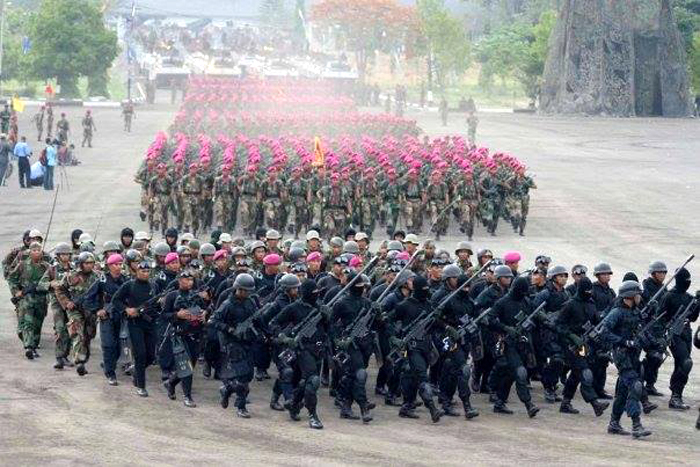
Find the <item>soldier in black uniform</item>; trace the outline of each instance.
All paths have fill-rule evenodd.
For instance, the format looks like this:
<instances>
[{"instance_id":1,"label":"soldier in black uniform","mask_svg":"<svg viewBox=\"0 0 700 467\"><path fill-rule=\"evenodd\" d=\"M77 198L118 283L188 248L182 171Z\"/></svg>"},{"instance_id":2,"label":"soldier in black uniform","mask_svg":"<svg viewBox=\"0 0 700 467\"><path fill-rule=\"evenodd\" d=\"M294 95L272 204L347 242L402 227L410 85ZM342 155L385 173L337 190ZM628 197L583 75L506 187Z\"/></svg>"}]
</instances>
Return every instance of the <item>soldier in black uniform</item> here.
<instances>
[{"instance_id":1,"label":"soldier in black uniform","mask_svg":"<svg viewBox=\"0 0 700 467\"><path fill-rule=\"evenodd\" d=\"M614 291L609 284L613 273L609 264L605 263L599 263L594 268L594 275L596 279L593 284L593 300L598 314L602 320L611 308L616 295ZM604 399L611 400L612 396L605 391L605 385L607 373L607 368L610 362L610 347L608 343L603 341L592 344L589 355L589 364L594 376L594 388L599 398Z\"/></svg>"},{"instance_id":2,"label":"soldier in black uniform","mask_svg":"<svg viewBox=\"0 0 700 467\"><path fill-rule=\"evenodd\" d=\"M371 308L371 303L364 295L365 287L369 286L369 280L363 276L355 282L348 292L334 304L330 320L336 346L339 351L334 358L339 367L341 375L338 388L338 393L342 407L340 413L341 418L350 419L359 419L352 411L352 403L356 401L360 408L362 421L368 424L373 418L370 411L371 407L366 395L367 367L373 348L373 337L371 333L358 339L352 339L344 336L344 332L362 312L374 312ZM353 280L352 273L348 280Z\"/></svg>"},{"instance_id":3,"label":"soldier in black uniform","mask_svg":"<svg viewBox=\"0 0 700 467\"><path fill-rule=\"evenodd\" d=\"M112 305L112 298L117 291L128 279L122 274L123 258L120 254L113 254L107 260L107 272L87 290L84 302L85 309L89 312L96 313L99 323L100 338L103 357L103 371L110 385L114 386L118 385L116 377L116 368L120 353L120 333L123 319L122 314L115 311Z\"/></svg>"},{"instance_id":4,"label":"soldier in black uniform","mask_svg":"<svg viewBox=\"0 0 700 467\"><path fill-rule=\"evenodd\" d=\"M138 266L135 278L123 284L112 298L113 312L120 314L125 313L134 359L133 379L137 395L148 398L148 393L146 389L146 367L152 364L155 359L156 336L154 324L155 315L159 312L159 305L154 299L158 297L155 284L150 281L151 263L143 260Z\"/></svg>"},{"instance_id":5,"label":"soldier in black uniform","mask_svg":"<svg viewBox=\"0 0 700 467\"><path fill-rule=\"evenodd\" d=\"M433 423L437 423L445 413L435 406L433 389L428 381L428 367L433 357L433 345L430 329L424 337L408 343L401 379L401 384L403 396L403 404L398 415L405 418L418 418L414 411L416 396L419 394L425 406L429 409ZM404 332L408 332L417 321L432 312L433 308L429 300L430 293L427 280L422 276L417 276L413 281L413 294L398 305L392 315L393 320L402 323ZM394 336L394 346L399 345Z\"/></svg>"},{"instance_id":6,"label":"soldier in black uniform","mask_svg":"<svg viewBox=\"0 0 700 467\"><path fill-rule=\"evenodd\" d=\"M195 274L191 269L184 269L178 276L178 289L170 292L165 296L162 316L169 326L166 337L171 340L173 356L173 367L169 368L170 376L164 383L169 399L175 400L175 389L178 383L182 383L184 398L184 406L192 408L197 406L192 397L192 391L193 371L199 356L204 329L205 310L208 305L200 293L194 290Z\"/></svg>"},{"instance_id":7,"label":"soldier in black uniform","mask_svg":"<svg viewBox=\"0 0 700 467\"><path fill-rule=\"evenodd\" d=\"M664 359L665 347L663 332L664 327L662 322L657 324L648 332L648 340L644 342L643 349L645 353L645 357L642 361L643 369L643 377L647 394L651 396L662 396L663 394L656 389L655 384L658 378L658 371ZM649 277L642 282L643 290L642 296L644 304L649 308L649 316L651 320L658 310L658 304L663 299L665 292L661 292L652 304L652 299L663 286L667 272L667 267L662 261L654 261L649 268Z\"/></svg>"},{"instance_id":8,"label":"soldier in black uniform","mask_svg":"<svg viewBox=\"0 0 700 467\"><path fill-rule=\"evenodd\" d=\"M255 280L248 274L241 274L235 279L233 287L235 291L214 313L208 324L218 331L221 348L224 354L224 360L220 374L223 383L220 389L220 403L223 409L228 408L230 395L236 393L236 400L237 416L244 418L251 418L246 407L249 385L253 378L253 366L252 343L258 332L251 324L257 309L256 303L250 296L255 290Z\"/></svg>"},{"instance_id":9,"label":"soldier in black uniform","mask_svg":"<svg viewBox=\"0 0 700 467\"><path fill-rule=\"evenodd\" d=\"M680 332L671 332L669 346L674 362L674 367L669 386L672 393L669 403L669 408L677 410L688 410L689 406L683 402L683 392L688 380L693 364L691 357L692 334L690 323L698 320L698 309L697 300L690 306L694 307L690 312ZM670 321L693 301L693 297L687 291L691 283L690 273L683 267L676 275L674 288L666 293L660 303L659 308L661 313L666 313L660 321L665 322ZM696 293L696 299L700 297L700 293Z\"/></svg>"},{"instance_id":10,"label":"soldier in black uniform","mask_svg":"<svg viewBox=\"0 0 700 467\"><path fill-rule=\"evenodd\" d=\"M633 420L633 436L636 438L648 436L652 433L642 426L640 401L644 390L640 372L641 367L639 342L636 335L642 323L641 317L637 308L641 302L642 289L637 281L624 281L620 287L619 292L620 299L604 319L604 339L612 344L613 350L613 359L618 372L618 376L608 433L626 435L630 434L620 426L620 419L624 411Z\"/></svg>"},{"instance_id":11,"label":"soldier in black uniform","mask_svg":"<svg viewBox=\"0 0 700 467\"><path fill-rule=\"evenodd\" d=\"M598 323L598 318L595 306L592 301L592 284L589 278L583 277L578 283L575 296L565 304L563 308L556 318L556 325L561 345L565 352L567 365L570 370L564 386L563 397L560 408L561 413L576 414L580 412L572 406L571 402L579 385L584 401L591 404L597 417L609 406L609 402L599 402L593 386L593 374L588 366L588 362L585 357L588 350L584 343L583 337L585 332L583 326L587 323Z\"/></svg>"},{"instance_id":12,"label":"soldier in black uniform","mask_svg":"<svg viewBox=\"0 0 700 467\"><path fill-rule=\"evenodd\" d=\"M309 337L294 339L295 336L280 334L279 340L288 350L286 354L292 362L294 374L294 388L293 397L288 406L290 416L294 421L299 420L298 414L302 406L306 406L309 416L309 426L314 429L322 429L323 425L317 414L317 393L320 386L320 379L319 374L328 336L326 331L327 325L326 317L322 317L317 326L314 333ZM300 298L287 306L271 320L270 327L274 329L294 329L302 324L313 313L320 313L317 308L318 304L319 290L314 280L305 280L300 287Z\"/></svg>"},{"instance_id":13,"label":"soldier in black uniform","mask_svg":"<svg viewBox=\"0 0 700 467\"><path fill-rule=\"evenodd\" d=\"M495 413L510 414L514 413L506 405L512 384L515 382L518 397L525 406L529 417L533 419L540 410L532 401L528 385L526 363L529 359L527 353L531 350L526 348L529 333L524 330L516 329L517 320L516 316L522 312L528 314L532 312L532 305L527 297L529 286L526 277L518 277L513 284L508 294L499 299L493 306L491 326L497 336L496 349L496 361L494 379L496 385L497 397L494 407Z\"/></svg>"}]
</instances>

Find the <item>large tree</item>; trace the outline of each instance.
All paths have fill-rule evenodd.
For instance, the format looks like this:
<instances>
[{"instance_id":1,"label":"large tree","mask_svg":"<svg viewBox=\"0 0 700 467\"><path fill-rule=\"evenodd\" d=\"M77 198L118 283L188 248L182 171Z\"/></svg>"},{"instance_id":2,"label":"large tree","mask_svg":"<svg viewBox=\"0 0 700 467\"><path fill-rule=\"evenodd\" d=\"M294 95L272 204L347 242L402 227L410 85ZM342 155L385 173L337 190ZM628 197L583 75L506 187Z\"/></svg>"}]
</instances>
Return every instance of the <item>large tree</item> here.
<instances>
[{"instance_id":1,"label":"large tree","mask_svg":"<svg viewBox=\"0 0 700 467\"><path fill-rule=\"evenodd\" d=\"M323 0L312 6L312 17L314 21L329 28L335 35L340 45L355 53L358 72L361 79L365 77L370 57L377 51L394 52L400 49L412 35L417 25L415 8L400 5L396 0L354 0L350 3L346 0Z\"/></svg>"},{"instance_id":2,"label":"large tree","mask_svg":"<svg viewBox=\"0 0 700 467\"><path fill-rule=\"evenodd\" d=\"M43 0L37 14L33 17L30 28L30 35L32 42L31 56L34 74L39 78L48 79L55 78L60 86L60 96L74 97L79 95L77 81L80 76L86 76L90 79L89 94L107 95L107 71L118 54L118 50L116 33L105 28L103 15L98 2L89 0Z\"/></svg>"}]
</instances>

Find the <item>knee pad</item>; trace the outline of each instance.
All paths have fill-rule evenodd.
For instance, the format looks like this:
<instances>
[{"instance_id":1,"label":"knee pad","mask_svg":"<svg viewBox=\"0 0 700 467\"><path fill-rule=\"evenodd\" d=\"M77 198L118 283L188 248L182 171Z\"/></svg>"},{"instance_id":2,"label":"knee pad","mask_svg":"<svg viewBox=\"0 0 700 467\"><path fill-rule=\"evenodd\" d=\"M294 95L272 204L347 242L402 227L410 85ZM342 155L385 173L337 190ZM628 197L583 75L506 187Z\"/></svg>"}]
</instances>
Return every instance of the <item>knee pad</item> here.
<instances>
[{"instance_id":1,"label":"knee pad","mask_svg":"<svg viewBox=\"0 0 700 467\"><path fill-rule=\"evenodd\" d=\"M306 387L307 391L314 392L315 392L319 389L320 385L320 379L318 375L312 375L306 382Z\"/></svg>"},{"instance_id":2,"label":"knee pad","mask_svg":"<svg viewBox=\"0 0 700 467\"><path fill-rule=\"evenodd\" d=\"M643 385L640 380L636 380L631 386L629 390L629 397L637 400L641 399L643 392Z\"/></svg>"},{"instance_id":3,"label":"knee pad","mask_svg":"<svg viewBox=\"0 0 700 467\"><path fill-rule=\"evenodd\" d=\"M279 374L279 378L280 382L287 383L291 383L293 379L294 372L292 368L286 367L281 370Z\"/></svg>"},{"instance_id":4,"label":"knee pad","mask_svg":"<svg viewBox=\"0 0 700 467\"><path fill-rule=\"evenodd\" d=\"M466 364L462 366L461 371L461 376L466 379L469 380L471 376L471 370L469 366L469 365Z\"/></svg>"},{"instance_id":5,"label":"knee pad","mask_svg":"<svg viewBox=\"0 0 700 467\"><path fill-rule=\"evenodd\" d=\"M358 383L361 384L365 384L367 380L368 377L367 372L365 369L358 369L355 374L355 378Z\"/></svg>"},{"instance_id":6,"label":"knee pad","mask_svg":"<svg viewBox=\"0 0 700 467\"><path fill-rule=\"evenodd\" d=\"M689 358L688 358L683 361L681 365L681 369L687 374L689 374L693 366L693 361Z\"/></svg>"},{"instance_id":7,"label":"knee pad","mask_svg":"<svg viewBox=\"0 0 700 467\"><path fill-rule=\"evenodd\" d=\"M432 399L433 397L433 392L432 387L429 383L425 382L424 382L420 384L419 389L419 393L422 399Z\"/></svg>"},{"instance_id":8,"label":"knee pad","mask_svg":"<svg viewBox=\"0 0 700 467\"><path fill-rule=\"evenodd\" d=\"M582 371L581 376L582 383L585 385L592 385L594 380L593 374L591 370L587 368Z\"/></svg>"},{"instance_id":9,"label":"knee pad","mask_svg":"<svg viewBox=\"0 0 700 467\"><path fill-rule=\"evenodd\" d=\"M516 379L521 382L527 382L527 371L525 367L523 366L518 366L515 372Z\"/></svg>"}]
</instances>

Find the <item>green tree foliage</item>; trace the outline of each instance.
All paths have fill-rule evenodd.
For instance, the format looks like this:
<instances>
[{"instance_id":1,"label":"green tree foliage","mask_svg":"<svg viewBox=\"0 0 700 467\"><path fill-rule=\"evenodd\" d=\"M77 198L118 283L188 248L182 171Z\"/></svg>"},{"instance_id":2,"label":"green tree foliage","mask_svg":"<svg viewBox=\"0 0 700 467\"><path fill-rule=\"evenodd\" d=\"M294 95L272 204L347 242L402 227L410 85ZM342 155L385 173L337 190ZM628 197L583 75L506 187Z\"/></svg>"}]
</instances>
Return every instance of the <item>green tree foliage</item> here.
<instances>
[{"instance_id":1,"label":"green tree foliage","mask_svg":"<svg viewBox=\"0 0 700 467\"><path fill-rule=\"evenodd\" d=\"M690 53L688 62L690 70L691 78L691 83L694 90L696 94L700 94L700 32L696 32L693 38L692 44L692 48Z\"/></svg>"},{"instance_id":2,"label":"green tree foliage","mask_svg":"<svg viewBox=\"0 0 700 467\"><path fill-rule=\"evenodd\" d=\"M11 8L6 4L5 34L3 47L2 80L14 79L24 81L28 78L27 72L30 67L30 59L28 55L24 54L22 47L22 41L26 34L31 15L26 10L15 8Z\"/></svg>"},{"instance_id":3,"label":"green tree foliage","mask_svg":"<svg viewBox=\"0 0 700 467\"><path fill-rule=\"evenodd\" d=\"M436 61L437 76L439 84L443 87L445 75L451 72L461 74L468 68L470 61L470 44L461 21L450 13L445 7L444 0L418 0L417 5L420 28L428 56Z\"/></svg>"},{"instance_id":4,"label":"green tree foliage","mask_svg":"<svg viewBox=\"0 0 700 467\"><path fill-rule=\"evenodd\" d=\"M80 76L87 76L90 82L89 93L95 95L107 95L106 82L107 71L118 54L118 50L116 33L105 28L102 12L98 3L90 0L43 0L37 13L33 16L30 26L30 35L33 45L30 53L33 73L39 78L46 79L56 78L60 88L60 95L67 97L75 97L79 95L77 81Z\"/></svg>"},{"instance_id":5,"label":"green tree foliage","mask_svg":"<svg viewBox=\"0 0 700 467\"><path fill-rule=\"evenodd\" d=\"M556 14L553 10L542 13L537 23L533 24L518 22L502 27L480 40L475 46L475 53L476 59L481 65L481 85L487 85L492 82L494 77L498 77L504 80L511 78L517 79L529 97L534 100L538 96L547 55L549 38L556 22Z\"/></svg>"}]
</instances>

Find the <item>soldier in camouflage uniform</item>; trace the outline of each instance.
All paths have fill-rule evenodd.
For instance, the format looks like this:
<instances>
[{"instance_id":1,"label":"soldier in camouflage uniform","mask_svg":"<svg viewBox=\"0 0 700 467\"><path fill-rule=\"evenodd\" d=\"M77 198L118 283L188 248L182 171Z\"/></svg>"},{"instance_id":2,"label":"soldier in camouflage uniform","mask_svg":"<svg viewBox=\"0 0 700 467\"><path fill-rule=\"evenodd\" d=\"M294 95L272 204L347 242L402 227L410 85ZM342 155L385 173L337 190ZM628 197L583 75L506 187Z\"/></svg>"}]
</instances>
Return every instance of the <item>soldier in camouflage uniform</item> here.
<instances>
[{"instance_id":1,"label":"soldier in camouflage uniform","mask_svg":"<svg viewBox=\"0 0 700 467\"><path fill-rule=\"evenodd\" d=\"M339 174L335 173L330 176L330 185L324 186L317 195L322 201L322 205L324 220L324 234L328 236L342 236L347 228L349 215L352 211L351 203L346 189L340 183L340 178Z\"/></svg>"},{"instance_id":2,"label":"soldier in camouflage uniform","mask_svg":"<svg viewBox=\"0 0 700 467\"><path fill-rule=\"evenodd\" d=\"M386 222L386 231L389 236L392 236L397 227L398 218L400 213L401 193L401 189L397 182L396 172L392 167L387 170L386 175L386 179L383 184L382 189Z\"/></svg>"},{"instance_id":3,"label":"soldier in camouflage uniform","mask_svg":"<svg viewBox=\"0 0 700 467\"><path fill-rule=\"evenodd\" d=\"M149 158L141 167L138 171L134 179L141 187L141 205L140 216L142 221L145 221L148 216L149 222L152 222L152 213L149 196L149 185L150 181L155 174L155 160Z\"/></svg>"},{"instance_id":4,"label":"soldier in camouflage uniform","mask_svg":"<svg viewBox=\"0 0 700 467\"><path fill-rule=\"evenodd\" d=\"M253 167L249 167L245 174L240 177L238 183L241 192L240 201L241 201L240 212L241 223L246 236L252 237L257 227L257 217L258 207L261 200L260 185L256 177L256 173L257 169Z\"/></svg>"},{"instance_id":5,"label":"soldier in camouflage uniform","mask_svg":"<svg viewBox=\"0 0 700 467\"><path fill-rule=\"evenodd\" d=\"M59 243L54 250L56 261L44 274L39 284L38 289L49 292L49 308L52 314L55 340L55 354L56 360L55 369L62 369L65 365L70 364L67 358L69 354L71 342L68 330L68 318L66 312L60 305L56 296L56 291L64 277L67 274L72 270L72 265L71 261L72 251L71 247L66 243Z\"/></svg>"},{"instance_id":6,"label":"soldier in camouflage uniform","mask_svg":"<svg viewBox=\"0 0 700 467\"><path fill-rule=\"evenodd\" d=\"M318 172L313 173L308 182L308 187L311 199L309 206L309 211L308 216L310 225L321 225L323 221L323 204L322 200L318 195L326 183L324 168L320 168Z\"/></svg>"},{"instance_id":7,"label":"soldier in camouflage uniform","mask_svg":"<svg viewBox=\"0 0 700 467\"><path fill-rule=\"evenodd\" d=\"M479 192L473 180L473 172L470 170L465 170L462 177L456 182L455 189L455 196L459 197L458 205L457 209L459 214L460 231L468 236L470 242L473 238L475 224L479 203Z\"/></svg>"},{"instance_id":8,"label":"soldier in camouflage uniform","mask_svg":"<svg viewBox=\"0 0 700 467\"><path fill-rule=\"evenodd\" d=\"M7 279L9 275L13 268L13 264L19 256L23 253L27 251L31 242L30 237L30 230L26 230L23 234L22 240L21 244L13 248L5 257L2 262L3 274L4 279L8 280Z\"/></svg>"},{"instance_id":9,"label":"soldier in camouflage uniform","mask_svg":"<svg viewBox=\"0 0 700 467\"><path fill-rule=\"evenodd\" d=\"M182 182L187 175L185 172L184 163L176 163L173 170L171 180L172 178L171 197L171 207L175 215L178 230L182 230L184 223L184 207L182 189Z\"/></svg>"},{"instance_id":10,"label":"soldier in camouflage uniform","mask_svg":"<svg viewBox=\"0 0 700 467\"><path fill-rule=\"evenodd\" d=\"M284 217L285 219L284 207L287 200L287 195L284 184L278 177L277 168L273 166L269 168L268 178L263 184L262 190L263 196L264 224L268 227L280 231L284 231Z\"/></svg>"},{"instance_id":11,"label":"soldier in camouflage uniform","mask_svg":"<svg viewBox=\"0 0 700 467\"><path fill-rule=\"evenodd\" d=\"M357 186L356 197L359 200L360 210L359 228L370 235L374 232L379 209L380 199L380 189L376 179L373 168L367 168L365 172L363 179Z\"/></svg>"},{"instance_id":12,"label":"soldier in camouflage uniform","mask_svg":"<svg viewBox=\"0 0 700 467\"><path fill-rule=\"evenodd\" d=\"M450 203L450 194L446 183L442 181L443 175L441 172L433 171L430 182L427 187L426 191L427 205L432 227L432 231L436 233L436 239L439 240L441 235L445 235L449 225L449 214L442 212Z\"/></svg>"},{"instance_id":13,"label":"soldier in camouflage uniform","mask_svg":"<svg viewBox=\"0 0 700 467\"><path fill-rule=\"evenodd\" d=\"M467 117L468 133L468 140L471 144L475 144L476 138L476 133L479 120L474 111L470 111Z\"/></svg>"},{"instance_id":14,"label":"soldier in camouflage uniform","mask_svg":"<svg viewBox=\"0 0 700 467\"><path fill-rule=\"evenodd\" d=\"M302 167L295 167L292 171L292 175L286 186L289 202L289 215L287 225L288 232L294 234L294 238L298 238L301 231L307 229L309 225L309 208L311 205L311 195L309 183L301 177Z\"/></svg>"},{"instance_id":15,"label":"soldier in camouflage uniform","mask_svg":"<svg viewBox=\"0 0 700 467\"><path fill-rule=\"evenodd\" d=\"M214 206L215 216L217 221L218 229L224 231L230 231L234 228L233 223L233 208L237 203L238 191L235 181L231 176L231 170L230 166L224 166L222 170L222 174L216 178L213 191L214 199Z\"/></svg>"},{"instance_id":16,"label":"soldier in camouflage uniform","mask_svg":"<svg viewBox=\"0 0 700 467\"><path fill-rule=\"evenodd\" d=\"M204 182L198 171L199 167L196 163L192 163L189 168L189 175L183 178L181 186L184 214L184 222L185 230L196 236L201 224L202 219L201 212L202 214L201 204L204 187Z\"/></svg>"},{"instance_id":17,"label":"soldier in camouflage uniform","mask_svg":"<svg viewBox=\"0 0 700 467\"><path fill-rule=\"evenodd\" d=\"M202 224L203 229L210 229L213 223L213 194L215 179L215 175L208 158L203 158L201 161L201 167L199 172L203 182L202 195L201 201L203 210L202 215Z\"/></svg>"},{"instance_id":18,"label":"soldier in camouflage uniform","mask_svg":"<svg viewBox=\"0 0 700 467\"><path fill-rule=\"evenodd\" d=\"M533 179L525 174L525 167L523 166L516 169L516 174L512 182L511 198L513 199L510 211L511 221L514 229L520 236L524 236L524 231L529 210L530 195L529 194L530 189L536 189L537 187Z\"/></svg>"},{"instance_id":19,"label":"soldier in camouflage uniform","mask_svg":"<svg viewBox=\"0 0 700 467\"><path fill-rule=\"evenodd\" d=\"M157 175L151 178L149 186L149 195L151 207L153 215L149 216L151 232L158 231L164 234L168 226L168 212L171 200L172 186L172 181L167 172L166 165L162 163L157 166Z\"/></svg>"},{"instance_id":20,"label":"soldier in camouflage uniform","mask_svg":"<svg viewBox=\"0 0 700 467\"><path fill-rule=\"evenodd\" d=\"M421 232L423 220L423 209L426 199L420 182L418 169L413 169L409 170L408 177L402 185L401 194L401 204L403 208L404 221L405 221L407 230L414 232Z\"/></svg>"},{"instance_id":21,"label":"soldier in camouflage uniform","mask_svg":"<svg viewBox=\"0 0 700 467\"><path fill-rule=\"evenodd\" d=\"M82 302L86 293L92 284L99 279L99 274L94 271L95 259L91 252L81 252L78 258L77 269L66 274L56 290L56 297L62 308L66 310L68 321L68 329L72 340L71 355L76 365L76 370L80 376L84 376L87 372L85 365L90 356L90 342L95 337L97 328L96 315L85 310Z\"/></svg>"},{"instance_id":22,"label":"soldier in camouflage uniform","mask_svg":"<svg viewBox=\"0 0 700 467\"><path fill-rule=\"evenodd\" d=\"M7 278L13 298L17 303L20 318L19 329L21 333L25 351L25 355L29 360L39 356L36 351L43 322L47 312L47 303L46 292L37 288L43 275L51 266L43 260L42 244L38 242L32 242L29 247L29 258L20 262Z\"/></svg>"},{"instance_id":23,"label":"soldier in camouflage uniform","mask_svg":"<svg viewBox=\"0 0 700 467\"><path fill-rule=\"evenodd\" d=\"M481 185L483 190L482 205L482 219L489 233L493 236L495 236L499 219L503 213L505 200L505 191L503 182L497 178L496 167L491 167L488 172L484 172Z\"/></svg>"}]
</instances>

